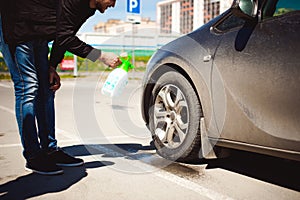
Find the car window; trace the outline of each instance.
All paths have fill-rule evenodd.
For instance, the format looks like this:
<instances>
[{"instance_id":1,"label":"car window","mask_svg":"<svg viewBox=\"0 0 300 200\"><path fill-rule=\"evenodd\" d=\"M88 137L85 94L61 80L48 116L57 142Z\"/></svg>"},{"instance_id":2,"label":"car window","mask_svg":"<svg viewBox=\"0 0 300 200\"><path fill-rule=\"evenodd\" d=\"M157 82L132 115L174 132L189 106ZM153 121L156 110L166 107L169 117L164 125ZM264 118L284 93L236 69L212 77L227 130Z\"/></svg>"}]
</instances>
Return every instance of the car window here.
<instances>
[{"instance_id":1,"label":"car window","mask_svg":"<svg viewBox=\"0 0 300 200\"><path fill-rule=\"evenodd\" d=\"M265 5L263 12L263 18L268 18L278 16L294 11L300 10L300 1L298 0L268 0Z\"/></svg>"}]
</instances>

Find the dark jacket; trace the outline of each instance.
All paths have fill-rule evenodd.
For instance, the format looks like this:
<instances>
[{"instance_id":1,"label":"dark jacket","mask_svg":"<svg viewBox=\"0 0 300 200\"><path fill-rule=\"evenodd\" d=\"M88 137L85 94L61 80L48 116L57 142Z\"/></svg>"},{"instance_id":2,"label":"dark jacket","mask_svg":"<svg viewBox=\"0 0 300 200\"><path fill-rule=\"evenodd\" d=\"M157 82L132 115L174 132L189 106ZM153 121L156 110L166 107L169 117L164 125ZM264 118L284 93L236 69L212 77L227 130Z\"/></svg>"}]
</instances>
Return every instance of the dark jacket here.
<instances>
[{"instance_id":1,"label":"dark jacket","mask_svg":"<svg viewBox=\"0 0 300 200\"><path fill-rule=\"evenodd\" d=\"M50 60L50 66L56 67L58 63L60 63L66 50L70 51L72 53L84 58L87 58L93 61L97 60L101 54L101 51L96 49L85 43L80 40L76 35L76 34L84 22L90 17L95 14L96 9L91 9L89 6L89 0L59 0L60 4L58 6L57 19L56 32L56 36L51 53Z\"/></svg>"},{"instance_id":2,"label":"dark jacket","mask_svg":"<svg viewBox=\"0 0 300 200\"><path fill-rule=\"evenodd\" d=\"M9 44L12 43L13 39L12 34L14 26L11 25L15 23L15 0L7 1L1 0L0 3L0 7L1 19L3 35L5 42Z\"/></svg>"},{"instance_id":3,"label":"dark jacket","mask_svg":"<svg viewBox=\"0 0 300 200\"><path fill-rule=\"evenodd\" d=\"M1 1L1 11L3 26L3 31L5 42L11 45L14 44L18 44L29 41L35 39L43 39L52 40L55 38L56 28L56 10L57 0L24 0L20 1L14 0L7 1Z\"/></svg>"},{"instance_id":4,"label":"dark jacket","mask_svg":"<svg viewBox=\"0 0 300 200\"><path fill-rule=\"evenodd\" d=\"M1 13L5 26L3 26L3 30L6 42L11 45L20 44L20 43L36 39L44 39L49 41L54 40L50 58L50 66L56 67L60 63L64 56L65 51L69 51L83 58L88 58L94 62L101 55L101 51L94 48L80 40L76 35L79 29L86 20L95 13L96 10L89 7L89 0L23 0L15 2L15 6L8 7L8 4L1 0ZM17 0L8 0L12 2Z\"/></svg>"}]
</instances>

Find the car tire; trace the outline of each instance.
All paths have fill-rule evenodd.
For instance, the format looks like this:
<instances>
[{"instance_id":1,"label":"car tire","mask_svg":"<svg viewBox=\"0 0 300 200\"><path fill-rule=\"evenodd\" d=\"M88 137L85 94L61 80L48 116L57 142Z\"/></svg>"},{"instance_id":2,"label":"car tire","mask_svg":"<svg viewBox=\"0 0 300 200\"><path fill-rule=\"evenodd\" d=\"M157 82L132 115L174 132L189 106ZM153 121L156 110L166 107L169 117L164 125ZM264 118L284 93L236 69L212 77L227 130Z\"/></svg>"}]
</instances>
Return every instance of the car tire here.
<instances>
[{"instance_id":1,"label":"car tire","mask_svg":"<svg viewBox=\"0 0 300 200\"><path fill-rule=\"evenodd\" d=\"M149 125L153 140L158 154L167 159L175 161L186 162L193 162L199 159L199 151L201 146L200 135L200 119L202 115L202 109L197 95L193 87L185 77L177 71L172 70L165 73L159 77L152 91L152 94L150 102L149 115Z\"/></svg>"}]
</instances>

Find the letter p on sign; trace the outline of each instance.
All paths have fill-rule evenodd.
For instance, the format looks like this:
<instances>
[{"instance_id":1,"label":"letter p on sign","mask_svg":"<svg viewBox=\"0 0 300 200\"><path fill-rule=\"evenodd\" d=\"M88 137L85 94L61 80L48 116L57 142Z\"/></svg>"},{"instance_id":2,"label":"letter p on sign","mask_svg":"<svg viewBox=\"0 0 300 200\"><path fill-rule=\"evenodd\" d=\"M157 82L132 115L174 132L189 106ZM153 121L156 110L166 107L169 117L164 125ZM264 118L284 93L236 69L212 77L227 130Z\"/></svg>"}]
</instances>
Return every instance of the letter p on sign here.
<instances>
[{"instance_id":1,"label":"letter p on sign","mask_svg":"<svg viewBox=\"0 0 300 200\"><path fill-rule=\"evenodd\" d=\"M133 14L140 14L140 0L127 0L127 12Z\"/></svg>"}]
</instances>

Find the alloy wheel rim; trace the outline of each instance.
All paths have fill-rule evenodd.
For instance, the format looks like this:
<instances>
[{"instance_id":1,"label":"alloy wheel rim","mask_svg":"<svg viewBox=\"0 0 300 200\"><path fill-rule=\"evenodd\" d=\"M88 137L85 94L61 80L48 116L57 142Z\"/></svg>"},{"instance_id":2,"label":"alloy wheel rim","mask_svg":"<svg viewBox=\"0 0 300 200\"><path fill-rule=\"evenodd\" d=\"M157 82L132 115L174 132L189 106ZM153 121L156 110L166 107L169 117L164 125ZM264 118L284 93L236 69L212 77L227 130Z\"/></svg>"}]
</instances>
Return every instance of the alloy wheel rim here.
<instances>
[{"instance_id":1,"label":"alloy wheel rim","mask_svg":"<svg viewBox=\"0 0 300 200\"><path fill-rule=\"evenodd\" d=\"M155 134L166 147L173 149L179 147L184 141L186 137L188 131L189 117L189 110L187 102L185 97L183 93L176 85L169 84L162 87L158 93L155 100L154 109L154 120Z\"/></svg>"}]
</instances>

